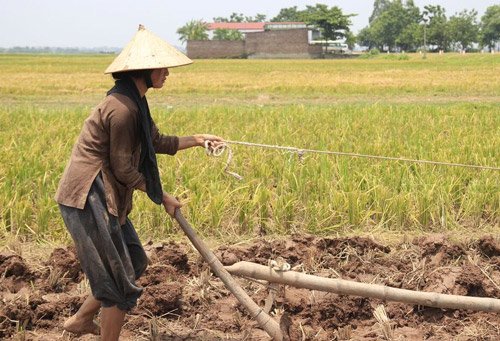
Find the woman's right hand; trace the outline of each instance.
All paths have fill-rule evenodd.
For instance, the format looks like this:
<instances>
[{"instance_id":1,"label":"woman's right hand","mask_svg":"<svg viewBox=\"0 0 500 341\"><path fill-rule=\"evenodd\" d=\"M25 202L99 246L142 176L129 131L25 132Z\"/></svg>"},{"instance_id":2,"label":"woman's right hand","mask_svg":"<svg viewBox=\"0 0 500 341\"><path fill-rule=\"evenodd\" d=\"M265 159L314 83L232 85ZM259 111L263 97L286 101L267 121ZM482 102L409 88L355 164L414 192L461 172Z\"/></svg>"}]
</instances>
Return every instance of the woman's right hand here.
<instances>
[{"instance_id":1,"label":"woman's right hand","mask_svg":"<svg viewBox=\"0 0 500 341\"><path fill-rule=\"evenodd\" d=\"M172 217L174 217L176 208L181 208L182 204L173 196L165 192L163 192L163 196L162 203L166 212Z\"/></svg>"}]
</instances>

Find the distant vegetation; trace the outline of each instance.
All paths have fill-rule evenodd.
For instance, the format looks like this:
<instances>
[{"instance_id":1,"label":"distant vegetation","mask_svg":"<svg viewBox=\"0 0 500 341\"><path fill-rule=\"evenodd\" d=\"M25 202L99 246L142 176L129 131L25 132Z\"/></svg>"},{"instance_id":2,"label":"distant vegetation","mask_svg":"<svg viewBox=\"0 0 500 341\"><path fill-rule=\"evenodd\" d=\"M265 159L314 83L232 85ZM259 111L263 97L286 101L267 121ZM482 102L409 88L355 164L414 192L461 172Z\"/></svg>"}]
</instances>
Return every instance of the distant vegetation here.
<instances>
[{"instance_id":1,"label":"distant vegetation","mask_svg":"<svg viewBox=\"0 0 500 341\"><path fill-rule=\"evenodd\" d=\"M14 54L19 53L29 53L64 54L113 54L118 52L122 49L114 47L103 47L89 48L69 47L65 48L61 47L33 47L25 46L23 47L19 46L9 48L0 48L0 53L10 53Z\"/></svg>"},{"instance_id":2,"label":"distant vegetation","mask_svg":"<svg viewBox=\"0 0 500 341\"><path fill-rule=\"evenodd\" d=\"M317 4L314 6L306 6L306 10L298 11L296 6L290 8L282 9L276 18L271 21L277 22L290 21L303 22L317 29L325 40L334 40L353 37L349 29L351 22L350 17L355 16L352 14L345 15L338 6L329 7L323 4ZM182 41L193 40L207 40L208 36L207 31L209 26L202 20L192 20L177 30ZM266 15L258 14L254 17L236 13L232 13L229 18L221 17L213 18L214 22L266 22ZM214 35L214 39L219 40L239 40L243 39L243 35L237 31L239 33L230 33L236 30L223 30L215 30Z\"/></svg>"},{"instance_id":3,"label":"distant vegetation","mask_svg":"<svg viewBox=\"0 0 500 341\"><path fill-rule=\"evenodd\" d=\"M495 5L488 7L484 15L479 19L477 10L465 10L448 17L445 8L439 5L430 5L424 6L423 10L416 6L413 0L375 0L372 13L369 19L369 25L360 31L357 36L350 30L351 22L350 17L357 14L344 14L338 6L329 7L323 4L308 6L303 10L299 10L296 6L281 9L279 13L268 21L275 22L283 22L292 21L305 22L311 27L318 29L325 40L332 40L345 39L346 43L351 47L356 43L369 49L376 48L382 51L416 51L428 45L434 51L465 50L473 51L478 48L496 49L500 40L500 5ZM204 20L193 20L178 30L182 40L199 40L208 39L206 32L208 28ZM229 18L221 17L212 18L214 22L267 22L267 15L246 16L241 13L232 13ZM242 39L242 37L233 35L228 32L219 32L215 39L230 40ZM193 26L197 29L187 29Z\"/></svg>"},{"instance_id":4,"label":"distant vegetation","mask_svg":"<svg viewBox=\"0 0 500 341\"><path fill-rule=\"evenodd\" d=\"M426 45L430 45L432 49L445 51L454 50L470 50L476 47L487 47L493 50L500 39L500 5L494 5L487 8L486 12L479 22L477 10L464 10L447 18L446 9L439 5L426 5L422 11L412 0L403 1L399 0L375 0L373 11L369 19L369 25L358 33L358 42L362 45L371 48L377 48L382 51L414 51L422 47L425 41Z\"/></svg>"}]
</instances>

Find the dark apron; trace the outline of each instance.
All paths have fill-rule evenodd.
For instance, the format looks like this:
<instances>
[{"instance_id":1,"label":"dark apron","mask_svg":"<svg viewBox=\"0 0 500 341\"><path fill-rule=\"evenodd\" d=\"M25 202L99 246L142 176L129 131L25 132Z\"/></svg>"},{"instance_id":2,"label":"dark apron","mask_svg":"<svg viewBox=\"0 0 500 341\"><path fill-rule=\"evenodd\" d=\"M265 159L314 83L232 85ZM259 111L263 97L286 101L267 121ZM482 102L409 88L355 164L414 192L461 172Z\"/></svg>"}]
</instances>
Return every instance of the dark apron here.
<instances>
[{"instance_id":1,"label":"dark apron","mask_svg":"<svg viewBox=\"0 0 500 341\"><path fill-rule=\"evenodd\" d=\"M108 213L105 197L105 192L102 178L100 173L95 179L90 189L84 209L79 209L62 205L59 206L63 219L74 241L81 266L89 281L93 296L100 301L103 307L115 306L124 311L128 311L137 304L137 300L143 289L135 285L135 280L143 273L147 266L147 257L134 228L128 217L124 225L120 226L118 218Z\"/></svg>"}]
</instances>

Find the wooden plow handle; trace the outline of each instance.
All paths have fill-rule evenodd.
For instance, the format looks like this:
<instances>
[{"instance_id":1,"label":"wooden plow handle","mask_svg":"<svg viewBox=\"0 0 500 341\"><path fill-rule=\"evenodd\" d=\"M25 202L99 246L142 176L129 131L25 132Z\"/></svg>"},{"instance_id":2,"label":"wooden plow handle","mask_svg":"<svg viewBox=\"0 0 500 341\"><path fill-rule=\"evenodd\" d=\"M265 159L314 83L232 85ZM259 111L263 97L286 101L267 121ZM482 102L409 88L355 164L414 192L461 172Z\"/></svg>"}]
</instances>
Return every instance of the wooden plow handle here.
<instances>
[{"instance_id":1,"label":"wooden plow handle","mask_svg":"<svg viewBox=\"0 0 500 341\"><path fill-rule=\"evenodd\" d=\"M293 271L276 271L268 266L242 261L224 268L230 273L236 276L240 276L268 281L270 283L288 284L295 287L321 291L331 292L344 295L350 295L373 298L389 301L393 301L439 308L460 309L500 313L500 299L484 297L477 297L442 294L431 292L424 292L395 288L381 285L361 283L353 281L339 279L325 278Z\"/></svg>"},{"instance_id":2,"label":"wooden plow handle","mask_svg":"<svg viewBox=\"0 0 500 341\"><path fill-rule=\"evenodd\" d=\"M273 340L282 341L283 337L279 324L258 306L236 282L213 253L197 235L194 230L186 220L179 209L175 209L175 218L191 242L209 265L214 274L219 277L226 287L237 299L245 308L252 318L256 319L260 327L266 331Z\"/></svg>"}]
</instances>

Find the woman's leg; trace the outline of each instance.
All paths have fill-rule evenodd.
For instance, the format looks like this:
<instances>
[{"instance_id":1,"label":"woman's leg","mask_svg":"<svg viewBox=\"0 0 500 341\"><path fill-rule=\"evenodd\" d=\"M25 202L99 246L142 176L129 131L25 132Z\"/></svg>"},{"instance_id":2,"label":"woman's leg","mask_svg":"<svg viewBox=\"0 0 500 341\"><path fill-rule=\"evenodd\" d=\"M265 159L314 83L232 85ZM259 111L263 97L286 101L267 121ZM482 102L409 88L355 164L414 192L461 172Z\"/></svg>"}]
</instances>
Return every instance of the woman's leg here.
<instances>
[{"instance_id":1,"label":"woman's leg","mask_svg":"<svg viewBox=\"0 0 500 341\"><path fill-rule=\"evenodd\" d=\"M124 320L125 315L125 311L121 310L115 306L110 307L103 307L101 313L101 341L118 341L119 337Z\"/></svg>"},{"instance_id":2,"label":"woman's leg","mask_svg":"<svg viewBox=\"0 0 500 341\"><path fill-rule=\"evenodd\" d=\"M101 302L97 300L90 294L84 302L78 311L65 322L63 326L64 330L73 333L81 335L90 333L95 335L99 335L99 326L95 324L93 320L95 315L99 310L101 306Z\"/></svg>"}]
</instances>

